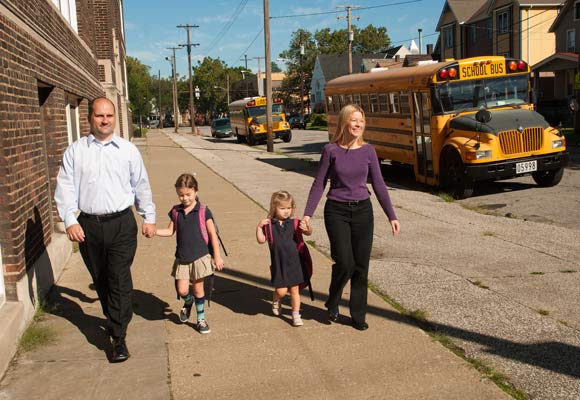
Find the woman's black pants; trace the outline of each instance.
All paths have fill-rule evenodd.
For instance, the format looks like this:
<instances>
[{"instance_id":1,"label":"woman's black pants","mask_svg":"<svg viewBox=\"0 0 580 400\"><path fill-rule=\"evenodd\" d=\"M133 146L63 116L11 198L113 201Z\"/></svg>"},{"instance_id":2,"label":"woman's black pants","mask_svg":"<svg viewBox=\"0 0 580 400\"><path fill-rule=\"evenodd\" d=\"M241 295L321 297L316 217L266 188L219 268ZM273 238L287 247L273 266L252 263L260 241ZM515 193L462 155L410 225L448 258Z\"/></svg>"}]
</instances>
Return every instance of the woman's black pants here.
<instances>
[{"instance_id":1,"label":"woman's black pants","mask_svg":"<svg viewBox=\"0 0 580 400\"><path fill-rule=\"evenodd\" d=\"M368 278L369 261L372 247L374 224L373 211L371 201L367 200L355 202L342 202L327 200L324 211L325 225L330 243L331 256L334 261L328 299L325 304L328 310L338 310L339 303L346 283L350 278L351 284L351 290L349 306L352 320L357 323L365 322L367 304Z\"/></svg>"},{"instance_id":2,"label":"woman's black pants","mask_svg":"<svg viewBox=\"0 0 580 400\"><path fill-rule=\"evenodd\" d=\"M128 325L132 317L132 292L133 288L131 272L131 267L136 252L138 228L131 209L115 218L98 219L94 216L80 214L78 221L85 233L85 241L79 244L79 249L85 264L91 275L106 319L108 332L113 339L125 338Z\"/></svg>"}]
</instances>

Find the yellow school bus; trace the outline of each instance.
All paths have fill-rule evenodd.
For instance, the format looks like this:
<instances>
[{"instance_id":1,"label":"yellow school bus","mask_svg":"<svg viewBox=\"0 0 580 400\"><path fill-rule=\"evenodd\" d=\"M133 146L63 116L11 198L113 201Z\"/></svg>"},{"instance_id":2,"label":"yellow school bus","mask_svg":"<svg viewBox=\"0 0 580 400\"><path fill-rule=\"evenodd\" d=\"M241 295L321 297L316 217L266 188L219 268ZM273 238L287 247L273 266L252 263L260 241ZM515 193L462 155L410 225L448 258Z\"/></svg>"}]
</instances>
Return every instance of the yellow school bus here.
<instances>
[{"instance_id":1,"label":"yellow school bus","mask_svg":"<svg viewBox=\"0 0 580 400\"><path fill-rule=\"evenodd\" d=\"M229 110L231 127L239 143L245 141L251 146L267 140L266 97L252 97L235 101L229 104ZM272 106L272 129L274 138L280 138L285 142L290 142L292 138L292 134L289 123L286 120L283 102L278 98L274 98Z\"/></svg>"},{"instance_id":2,"label":"yellow school bus","mask_svg":"<svg viewBox=\"0 0 580 400\"><path fill-rule=\"evenodd\" d=\"M338 111L346 104L357 103L365 110L367 122L364 139L375 147L379 158L413 166L416 180L431 185L439 185L456 198L470 197L478 181L506 179L530 173L538 186L552 186L559 183L568 160L564 136L559 130L549 126L543 117L535 111L530 99L529 67L525 61L497 56L489 56L430 63L414 66L345 76L329 81L325 88L329 135L336 129Z\"/></svg>"}]
</instances>

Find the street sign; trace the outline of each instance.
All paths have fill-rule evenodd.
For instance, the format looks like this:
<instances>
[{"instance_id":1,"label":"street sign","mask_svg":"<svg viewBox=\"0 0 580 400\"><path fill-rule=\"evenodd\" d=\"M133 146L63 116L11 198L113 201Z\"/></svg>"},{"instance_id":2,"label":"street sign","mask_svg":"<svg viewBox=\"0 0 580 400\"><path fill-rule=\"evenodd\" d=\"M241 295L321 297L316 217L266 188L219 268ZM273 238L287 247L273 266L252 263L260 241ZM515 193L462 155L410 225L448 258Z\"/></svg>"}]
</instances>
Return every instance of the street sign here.
<instances>
[{"instance_id":1,"label":"street sign","mask_svg":"<svg viewBox=\"0 0 580 400\"><path fill-rule=\"evenodd\" d=\"M579 71L575 73L574 86L575 90L580 90L580 71Z\"/></svg>"}]
</instances>

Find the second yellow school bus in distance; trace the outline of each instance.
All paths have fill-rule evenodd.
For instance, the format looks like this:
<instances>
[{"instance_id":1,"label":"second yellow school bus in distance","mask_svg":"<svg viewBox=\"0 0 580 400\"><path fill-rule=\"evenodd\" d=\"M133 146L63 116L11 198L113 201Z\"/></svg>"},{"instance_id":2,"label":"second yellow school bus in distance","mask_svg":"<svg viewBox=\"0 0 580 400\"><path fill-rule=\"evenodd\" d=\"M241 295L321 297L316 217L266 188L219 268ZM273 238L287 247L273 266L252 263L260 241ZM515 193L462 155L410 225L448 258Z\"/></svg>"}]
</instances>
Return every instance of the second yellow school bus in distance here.
<instances>
[{"instance_id":1,"label":"second yellow school bus in distance","mask_svg":"<svg viewBox=\"0 0 580 400\"><path fill-rule=\"evenodd\" d=\"M431 185L440 185L457 199L472 196L475 183L479 181L506 179L530 173L538 186L552 186L559 183L568 160L564 136L559 130L549 126L543 117L535 111L530 99L529 66L524 61L496 56L490 56L448 61L345 76L329 81L325 88L329 135L336 129L338 111L346 104L357 103L365 110L366 120L365 140L375 147L379 158L413 166L416 180Z\"/></svg>"},{"instance_id":2,"label":"second yellow school bus in distance","mask_svg":"<svg viewBox=\"0 0 580 400\"><path fill-rule=\"evenodd\" d=\"M245 141L251 146L267 140L266 97L252 97L234 101L228 105L230 117L230 123L233 131L239 143ZM284 108L282 100L274 97L272 107L272 130L274 138L280 138L285 142L290 142L292 138L292 134L289 123L286 120Z\"/></svg>"}]
</instances>

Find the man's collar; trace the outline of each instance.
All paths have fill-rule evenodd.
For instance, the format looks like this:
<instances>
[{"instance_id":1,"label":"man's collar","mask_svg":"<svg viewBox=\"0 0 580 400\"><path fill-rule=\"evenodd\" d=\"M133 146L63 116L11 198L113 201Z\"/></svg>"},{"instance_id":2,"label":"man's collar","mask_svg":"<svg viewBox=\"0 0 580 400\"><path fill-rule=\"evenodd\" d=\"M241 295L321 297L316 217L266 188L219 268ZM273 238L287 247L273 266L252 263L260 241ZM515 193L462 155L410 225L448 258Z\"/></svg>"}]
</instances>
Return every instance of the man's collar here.
<instances>
[{"instance_id":1,"label":"man's collar","mask_svg":"<svg viewBox=\"0 0 580 400\"><path fill-rule=\"evenodd\" d=\"M89 145L93 143L100 144L104 146L109 144L110 143L114 145L116 146L114 147L120 148L120 138L116 135L114 134L111 139L111 140L105 142L99 141L92 133L88 135L88 143Z\"/></svg>"}]
</instances>

